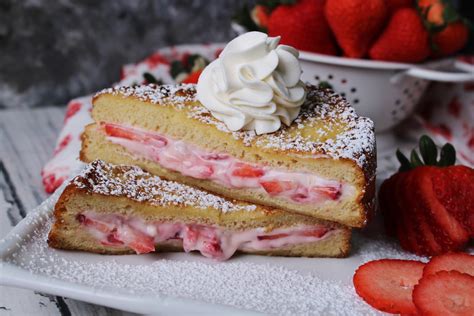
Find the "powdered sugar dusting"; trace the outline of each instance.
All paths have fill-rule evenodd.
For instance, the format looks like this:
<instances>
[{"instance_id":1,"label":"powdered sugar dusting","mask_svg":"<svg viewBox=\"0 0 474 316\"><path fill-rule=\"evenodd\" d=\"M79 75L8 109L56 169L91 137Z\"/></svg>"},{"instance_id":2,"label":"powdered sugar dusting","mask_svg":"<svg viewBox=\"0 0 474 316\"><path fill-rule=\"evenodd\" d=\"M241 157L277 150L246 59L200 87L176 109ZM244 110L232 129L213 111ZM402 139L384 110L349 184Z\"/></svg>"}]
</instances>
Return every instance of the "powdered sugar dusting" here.
<instances>
[{"instance_id":1,"label":"powdered sugar dusting","mask_svg":"<svg viewBox=\"0 0 474 316\"><path fill-rule=\"evenodd\" d=\"M61 191L60 189L37 209L30 212L26 219L5 239L0 242L0 247L7 248L1 253L0 266L7 263L15 265L28 272L27 278L38 275L88 287L93 295L99 296L103 293L126 296L135 299L145 299L158 304L166 297L173 297L229 306L269 314L292 315L383 315L364 303L355 293L351 279L353 273L360 264L369 260L384 258L420 259L401 250L397 243L386 239L383 235L354 233L353 251L350 258L340 259L270 258L261 257L260 261L251 261L256 256L238 256L230 261L218 263L198 256L179 254L172 255L158 254L135 256L108 256L61 251L49 248L46 242L52 220L52 210ZM346 277L336 281L339 272L345 273ZM302 266L311 267L317 265L317 269L301 270ZM335 273L334 267L340 271Z\"/></svg>"},{"instance_id":2,"label":"powdered sugar dusting","mask_svg":"<svg viewBox=\"0 0 474 316\"><path fill-rule=\"evenodd\" d=\"M73 179L71 184L79 188L87 190L91 192L104 195L125 196L136 201L149 203L162 206L171 205L180 205L191 206L203 209L214 208L224 213L231 211L254 211L258 208L254 205L238 202L234 202L192 187L172 181L168 181L152 175L137 167L131 166L115 166L98 160L93 162L78 176Z\"/></svg>"},{"instance_id":3,"label":"powdered sugar dusting","mask_svg":"<svg viewBox=\"0 0 474 316\"><path fill-rule=\"evenodd\" d=\"M268 134L256 135L254 131L245 131L231 132L224 123L214 118L209 111L197 101L195 85L188 84L174 86L170 85L158 86L154 85L110 88L102 91L97 94L118 94L124 97L135 97L143 101L150 102L154 104L171 105L180 110L186 110L189 117L214 126L220 131L231 133L234 138L241 140L247 146L254 146L279 151L292 151L298 153L310 154L338 159L343 158L352 160L362 167L366 167L375 153L375 138L373 122L368 118L358 116L346 100L330 90L317 88L309 85L307 98L298 117L289 127L284 126L277 132ZM327 129L314 127L319 122L324 122L324 126L339 126L341 130L333 135ZM306 132L311 129L315 131L310 135Z\"/></svg>"},{"instance_id":4,"label":"powdered sugar dusting","mask_svg":"<svg viewBox=\"0 0 474 316\"><path fill-rule=\"evenodd\" d=\"M165 85L160 85L150 84L149 85L117 86L113 88L108 88L98 92L94 97L95 98L103 94L120 95L124 97L135 97L142 101L149 102L156 104L170 104L180 109L184 108L185 103L195 101L195 85L191 84Z\"/></svg>"}]
</instances>

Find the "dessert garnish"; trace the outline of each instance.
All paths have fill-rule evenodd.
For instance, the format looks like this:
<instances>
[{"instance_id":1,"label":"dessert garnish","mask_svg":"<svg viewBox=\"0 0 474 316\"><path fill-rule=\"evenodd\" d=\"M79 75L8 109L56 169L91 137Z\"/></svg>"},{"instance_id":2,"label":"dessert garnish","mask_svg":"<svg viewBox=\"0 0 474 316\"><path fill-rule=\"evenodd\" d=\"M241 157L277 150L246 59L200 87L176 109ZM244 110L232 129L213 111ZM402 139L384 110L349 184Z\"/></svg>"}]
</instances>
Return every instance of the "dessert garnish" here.
<instances>
[{"instance_id":1,"label":"dessert garnish","mask_svg":"<svg viewBox=\"0 0 474 316\"><path fill-rule=\"evenodd\" d=\"M425 135L420 138L419 143L421 158L414 149L411 153L410 160L398 151L397 156L401 163L400 170L382 184L379 194L379 204L384 217L387 233L398 238L403 249L421 255L429 256L462 249L474 235L474 171L471 167L460 165L455 165L455 148L449 143L442 147L438 161L437 154L437 147L429 137Z\"/></svg>"},{"instance_id":2,"label":"dessert garnish","mask_svg":"<svg viewBox=\"0 0 474 316\"><path fill-rule=\"evenodd\" d=\"M271 133L277 131L282 123L289 126L298 115L306 95L304 83L300 80L301 68L298 59L298 51L290 46L278 45L280 37L270 37L266 34L261 32L248 32L230 41L217 59L205 68L199 79L197 87L197 98L206 108L210 110L213 116L224 123L230 131L247 130L254 130L258 134Z\"/></svg>"},{"instance_id":3,"label":"dessert garnish","mask_svg":"<svg viewBox=\"0 0 474 316\"><path fill-rule=\"evenodd\" d=\"M407 315L474 315L474 256L469 254L460 252L461 253L449 253L434 257L426 264L420 261L408 260L386 259L376 260L368 262L359 267L355 273L353 280L356 293L367 303L378 310L389 313Z\"/></svg>"}]
</instances>

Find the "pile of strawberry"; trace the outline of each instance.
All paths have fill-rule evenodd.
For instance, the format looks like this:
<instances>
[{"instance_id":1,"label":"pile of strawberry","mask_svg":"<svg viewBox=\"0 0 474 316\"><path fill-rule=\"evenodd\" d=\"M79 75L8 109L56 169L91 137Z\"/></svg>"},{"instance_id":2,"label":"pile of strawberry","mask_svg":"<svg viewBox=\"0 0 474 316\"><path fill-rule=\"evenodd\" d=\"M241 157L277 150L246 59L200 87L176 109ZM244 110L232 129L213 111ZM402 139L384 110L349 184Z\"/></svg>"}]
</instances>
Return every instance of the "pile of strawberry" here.
<instances>
[{"instance_id":1,"label":"pile of strawberry","mask_svg":"<svg viewBox=\"0 0 474 316\"><path fill-rule=\"evenodd\" d=\"M381 311L389 313L407 315L453 315L470 316L474 315L474 256L464 253L448 253L433 258L427 264L417 261L406 260L386 259L371 261L358 268L353 278L354 287L358 295L371 306Z\"/></svg>"},{"instance_id":2,"label":"pile of strawberry","mask_svg":"<svg viewBox=\"0 0 474 316\"><path fill-rule=\"evenodd\" d=\"M449 0L260 0L256 6L245 16L245 9L236 17L236 21L250 30L267 31L270 36L281 36L281 43L293 46L300 50L332 55L341 55L352 58L369 58L378 60L413 63L421 62L431 57L440 57L450 55L462 49L468 41L469 33L468 22L457 13Z\"/></svg>"},{"instance_id":3,"label":"pile of strawberry","mask_svg":"<svg viewBox=\"0 0 474 316\"><path fill-rule=\"evenodd\" d=\"M421 137L419 143L421 158L414 149L411 153L410 160L397 150L397 156L401 163L400 171L383 182L379 192L379 207L384 217L385 225L387 233L398 238L403 249L419 255L429 256L462 249L474 235L474 169L461 165L455 165L455 148L449 143L442 147L439 161L436 144L426 135Z\"/></svg>"}]
</instances>

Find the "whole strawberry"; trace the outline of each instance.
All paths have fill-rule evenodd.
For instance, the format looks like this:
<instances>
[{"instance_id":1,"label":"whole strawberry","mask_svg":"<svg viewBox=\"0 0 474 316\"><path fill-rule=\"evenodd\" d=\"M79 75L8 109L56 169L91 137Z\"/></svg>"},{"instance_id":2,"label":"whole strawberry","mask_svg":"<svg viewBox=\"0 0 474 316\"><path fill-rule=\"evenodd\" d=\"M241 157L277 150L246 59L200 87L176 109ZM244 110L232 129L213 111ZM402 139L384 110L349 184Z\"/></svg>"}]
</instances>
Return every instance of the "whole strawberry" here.
<instances>
[{"instance_id":1,"label":"whole strawberry","mask_svg":"<svg viewBox=\"0 0 474 316\"><path fill-rule=\"evenodd\" d=\"M281 36L281 43L292 46L300 50L332 55L336 55L337 51L331 31L324 15L324 0L301 0L292 5L281 5L274 9L269 18L267 26L269 36Z\"/></svg>"},{"instance_id":2,"label":"whole strawberry","mask_svg":"<svg viewBox=\"0 0 474 316\"><path fill-rule=\"evenodd\" d=\"M250 16L257 26L265 30L268 26L268 22L270 14L270 9L267 7L263 5L257 5L250 11Z\"/></svg>"},{"instance_id":3,"label":"whole strawberry","mask_svg":"<svg viewBox=\"0 0 474 316\"><path fill-rule=\"evenodd\" d=\"M438 57L448 56L462 49L467 43L469 36L469 29L466 22L458 13L450 1L446 0L418 0L418 7L421 12L424 19L425 28L430 32L431 36L433 52L433 56Z\"/></svg>"},{"instance_id":4,"label":"whole strawberry","mask_svg":"<svg viewBox=\"0 0 474 316\"><path fill-rule=\"evenodd\" d=\"M325 11L326 17L339 45L342 49L345 55L352 58L360 58L366 55L371 44L382 31L385 24L388 13L387 7L384 0L327 0Z\"/></svg>"},{"instance_id":5,"label":"whole strawberry","mask_svg":"<svg viewBox=\"0 0 474 316\"><path fill-rule=\"evenodd\" d=\"M398 238L402 247L406 250L421 255L434 255L451 251L462 249L474 235L474 169L464 166L454 166L455 158L455 151L451 144L447 144L441 149L440 160L437 159L437 149L433 141L427 136L422 136L420 140L420 147L421 159L414 149L411 153L410 161L401 152L397 151L397 155L401 163L400 171L382 183L379 194L379 205L384 217L385 225L388 233Z\"/></svg>"},{"instance_id":6,"label":"whole strawberry","mask_svg":"<svg viewBox=\"0 0 474 316\"><path fill-rule=\"evenodd\" d=\"M417 10L409 8L403 8L396 11L393 15L384 31L372 46L369 51L369 55L373 60L378 60L404 62L411 63L421 62L429 56L431 52L428 32L425 28L422 20L417 11Z\"/></svg>"},{"instance_id":7,"label":"whole strawberry","mask_svg":"<svg viewBox=\"0 0 474 316\"><path fill-rule=\"evenodd\" d=\"M386 2L390 17L395 11L396 11L401 8L414 8L415 6L415 0L386 0Z\"/></svg>"}]
</instances>

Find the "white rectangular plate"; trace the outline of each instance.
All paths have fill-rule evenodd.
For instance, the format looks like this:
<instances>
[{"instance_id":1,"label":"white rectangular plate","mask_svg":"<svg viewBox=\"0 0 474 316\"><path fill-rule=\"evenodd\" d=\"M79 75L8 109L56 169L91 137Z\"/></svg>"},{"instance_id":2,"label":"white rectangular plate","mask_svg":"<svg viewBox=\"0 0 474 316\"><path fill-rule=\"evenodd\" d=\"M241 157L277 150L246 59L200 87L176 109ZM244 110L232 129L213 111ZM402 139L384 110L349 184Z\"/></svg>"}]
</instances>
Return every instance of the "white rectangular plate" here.
<instances>
[{"instance_id":1,"label":"white rectangular plate","mask_svg":"<svg viewBox=\"0 0 474 316\"><path fill-rule=\"evenodd\" d=\"M377 314L377 312L357 297L352 286L352 276L357 267L366 261L378 258L418 258L404 252L393 242L385 240L377 230L372 228L362 233L355 233L351 257L343 259L313 258L292 258L237 255L226 262L216 262L196 254L173 253L140 255L110 256L50 249L47 244L47 236L52 220L52 210L61 190L55 194L34 210L0 242L0 284L30 289L51 294L58 295L138 313L163 313L186 314L199 312L209 314L252 314L257 312L285 314L364 315Z\"/></svg>"}]
</instances>

